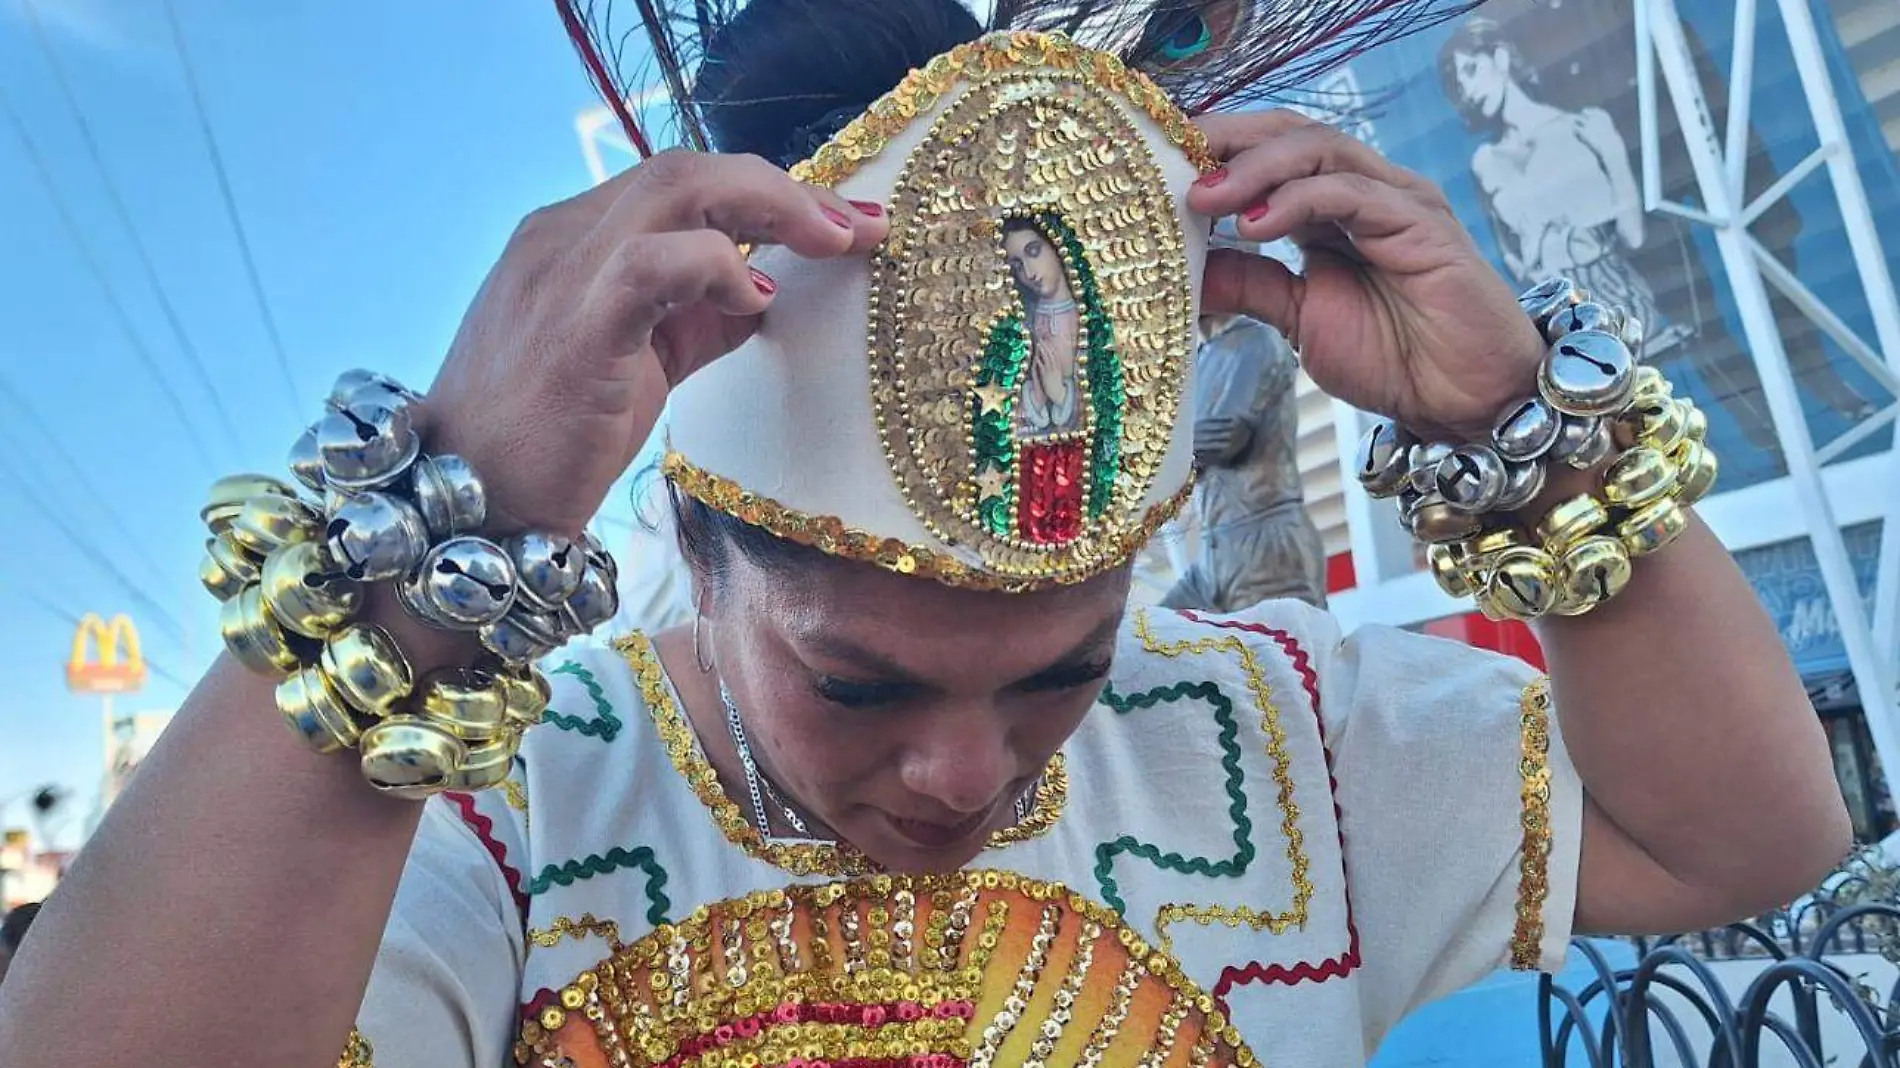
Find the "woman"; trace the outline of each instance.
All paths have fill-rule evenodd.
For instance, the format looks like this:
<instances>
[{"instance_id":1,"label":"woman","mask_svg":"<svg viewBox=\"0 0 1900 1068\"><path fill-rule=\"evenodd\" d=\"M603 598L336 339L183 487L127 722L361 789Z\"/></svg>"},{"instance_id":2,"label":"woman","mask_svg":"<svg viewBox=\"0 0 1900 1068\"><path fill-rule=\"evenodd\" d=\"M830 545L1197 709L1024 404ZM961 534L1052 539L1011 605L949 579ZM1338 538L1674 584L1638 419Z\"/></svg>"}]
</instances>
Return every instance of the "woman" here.
<instances>
[{"instance_id":1,"label":"woman","mask_svg":"<svg viewBox=\"0 0 1900 1068\"><path fill-rule=\"evenodd\" d=\"M1020 433L1028 436L1067 432L1078 428L1080 406L1076 378L1076 357L1080 335L1078 314L1062 260L1047 238L1028 219L1014 218L1004 223L1004 249L1011 273L1023 300L1032 354L1019 412Z\"/></svg>"},{"instance_id":2,"label":"woman","mask_svg":"<svg viewBox=\"0 0 1900 1068\"><path fill-rule=\"evenodd\" d=\"M1570 931L1668 930L1723 921L1802 892L1844 851L1846 823L1817 725L1774 631L1714 537L1693 523L1609 606L1547 625L1552 698L1519 663L1397 632L1342 633L1324 613L1277 602L1228 619L1127 611L1128 564L1149 521L1178 509L1190 472L1191 420L1178 418L1196 310L1261 317L1295 342L1322 387L1429 434L1474 438L1529 387L1545 344L1430 187L1351 142L1285 113L1203 119L1205 139L1112 58L1042 35L991 37L950 0L758 0L713 36L695 88L716 146L776 157L843 101L866 106L794 179L757 158L672 153L527 220L503 256L418 412L433 450L462 455L487 482L487 532L579 531L669 402L669 470L700 611L693 625L561 664L551 709L502 789L405 806L365 790L356 769L297 751L267 713L272 685L228 658L214 668L50 904L0 1001L0 1063L329 1065L356 1023L344 1064L606 1064L1359 1064L1404 1011L1504 964L1554 968ZM1061 224L1081 303L1102 313L1100 433L1079 528L1040 540L971 510L979 485L1027 499L964 422L1011 412L1022 338L993 330L1014 304L992 225L1027 200ZM366 608L422 673L475 655L467 635L420 625L373 583ZM1238 214L1244 239L1312 238L1303 280L1262 258L1199 255L1210 218ZM375 439L402 406L384 397L340 429Z\"/></svg>"}]
</instances>

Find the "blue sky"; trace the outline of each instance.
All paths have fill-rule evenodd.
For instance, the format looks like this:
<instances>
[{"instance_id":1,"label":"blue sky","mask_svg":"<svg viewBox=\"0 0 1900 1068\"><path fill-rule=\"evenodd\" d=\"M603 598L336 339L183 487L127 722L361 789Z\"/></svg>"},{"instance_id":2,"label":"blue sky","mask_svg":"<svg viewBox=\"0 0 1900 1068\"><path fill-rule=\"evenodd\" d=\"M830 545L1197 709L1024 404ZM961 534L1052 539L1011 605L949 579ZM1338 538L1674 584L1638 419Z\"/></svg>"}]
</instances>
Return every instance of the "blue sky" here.
<instances>
[{"instance_id":1,"label":"blue sky","mask_svg":"<svg viewBox=\"0 0 1900 1068\"><path fill-rule=\"evenodd\" d=\"M99 705L64 688L72 613L129 611L139 622L154 666L189 683L207 664L217 643L214 607L194 579L203 536L195 514L210 479L231 469L280 469L282 453L338 370L361 364L426 385L467 303L521 215L589 184L573 120L594 101L548 3L342 0L172 0L292 372L283 374L250 291L160 0L34 0L41 23L164 290L216 390L205 391L161 310L21 0L0 2L0 322L0 590L0 803L47 781L77 790L73 812L88 810L102 768ZM135 333L186 409L210 459L201 456L119 322L5 113L17 114ZM158 675L122 709L171 708L184 698L183 687ZM143 607L85 551L108 555L159 609ZM62 452L83 469L89 489L62 467ZM0 826L25 815L17 806L0 813ZM7 469L25 469L32 498Z\"/></svg>"}]
</instances>

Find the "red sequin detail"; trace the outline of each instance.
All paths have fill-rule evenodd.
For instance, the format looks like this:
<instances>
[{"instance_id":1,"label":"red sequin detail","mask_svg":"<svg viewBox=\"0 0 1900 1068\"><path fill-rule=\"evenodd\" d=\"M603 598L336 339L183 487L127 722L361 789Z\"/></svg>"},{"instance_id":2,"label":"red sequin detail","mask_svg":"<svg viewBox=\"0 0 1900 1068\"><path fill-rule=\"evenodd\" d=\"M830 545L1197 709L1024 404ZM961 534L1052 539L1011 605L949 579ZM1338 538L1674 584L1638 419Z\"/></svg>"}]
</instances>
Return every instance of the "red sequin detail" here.
<instances>
[{"instance_id":1,"label":"red sequin detail","mask_svg":"<svg viewBox=\"0 0 1900 1068\"><path fill-rule=\"evenodd\" d=\"M1018 530L1023 538L1037 544L1064 544L1080 536L1082 526L1084 441L1022 445L1018 479Z\"/></svg>"},{"instance_id":2,"label":"red sequin detail","mask_svg":"<svg viewBox=\"0 0 1900 1068\"><path fill-rule=\"evenodd\" d=\"M805 1023L845 1024L871 1028L881 1027L895 1020L915 1021L933 1013L941 1018L955 1017L967 1020L975 1015L975 1004L967 1001L943 1001L930 1010L912 1000L875 1004L828 1002L786 1002L770 1010L716 1027L713 1031L685 1039L674 1056L661 1063L661 1068L675 1068L744 1038L752 1038L768 1028ZM966 1060L941 1053L892 1058L846 1058L835 1060L793 1058L784 1068L964 1068Z\"/></svg>"}]
</instances>

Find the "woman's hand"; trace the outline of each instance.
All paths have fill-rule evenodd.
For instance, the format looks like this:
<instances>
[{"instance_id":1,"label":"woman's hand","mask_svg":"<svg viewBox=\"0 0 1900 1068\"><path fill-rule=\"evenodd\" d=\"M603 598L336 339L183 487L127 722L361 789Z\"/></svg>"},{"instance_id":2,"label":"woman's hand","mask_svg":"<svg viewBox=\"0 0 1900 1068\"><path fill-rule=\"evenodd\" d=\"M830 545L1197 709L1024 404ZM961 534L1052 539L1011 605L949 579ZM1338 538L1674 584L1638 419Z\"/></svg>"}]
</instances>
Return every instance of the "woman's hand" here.
<instances>
[{"instance_id":1,"label":"woman's hand","mask_svg":"<svg viewBox=\"0 0 1900 1068\"><path fill-rule=\"evenodd\" d=\"M855 205L826 190L804 185L757 157L670 152L654 157L597 188L531 214L518 228L468 313L423 408L435 448L464 455L484 478L497 526L578 534L644 443L673 385L749 338L770 302L776 283L749 267L738 243L777 243L811 259L866 252L884 238L887 223L877 205Z\"/></svg>"},{"instance_id":2,"label":"woman's hand","mask_svg":"<svg viewBox=\"0 0 1900 1068\"><path fill-rule=\"evenodd\" d=\"M1297 347L1307 372L1325 392L1362 408L1392 417L1417 432L1466 440L1484 437L1506 407L1529 393L1544 345L1507 284L1485 260L1436 187L1347 135L1289 111L1207 117L1200 122L1225 167L1202 179L1190 193L1189 206L1211 216L1239 215L1238 233L1250 242L1294 238L1305 254L1304 273L1297 276L1277 261L1226 249L1211 255L1204 286L1204 312L1245 314L1275 326Z\"/></svg>"}]
</instances>

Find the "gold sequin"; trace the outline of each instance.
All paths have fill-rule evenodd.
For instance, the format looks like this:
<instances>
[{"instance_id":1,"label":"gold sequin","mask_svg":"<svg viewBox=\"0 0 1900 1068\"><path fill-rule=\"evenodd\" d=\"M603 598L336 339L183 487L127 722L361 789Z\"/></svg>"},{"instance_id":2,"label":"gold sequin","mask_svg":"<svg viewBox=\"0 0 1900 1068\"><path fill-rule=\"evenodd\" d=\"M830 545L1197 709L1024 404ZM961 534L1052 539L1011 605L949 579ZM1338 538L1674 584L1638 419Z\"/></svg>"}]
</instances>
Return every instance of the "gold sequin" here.
<instances>
[{"instance_id":1,"label":"gold sequin","mask_svg":"<svg viewBox=\"0 0 1900 1068\"><path fill-rule=\"evenodd\" d=\"M1520 707L1522 803L1522 836L1516 923L1510 945L1511 967L1518 970L1537 970L1540 966L1545 925L1544 908L1549 889L1548 865L1551 849L1550 802L1551 788L1548 761L1550 738L1548 679L1538 678L1523 690Z\"/></svg>"},{"instance_id":2,"label":"gold sequin","mask_svg":"<svg viewBox=\"0 0 1900 1068\"><path fill-rule=\"evenodd\" d=\"M698 750L690 724L685 720L648 638L637 633L615 641L615 646L632 670L643 699L674 766L703 803L725 838L749 855L796 875L859 875L873 872L876 866L849 845L817 842L780 843L767 841L723 789L713 768ZM1031 839L1047 832L1060 818L1069 795L1065 760L1059 752L1050 762L1037 788L1034 809L1025 819L990 836L991 848Z\"/></svg>"},{"instance_id":3,"label":"gold sequin","mask_svg":"<svg viewBox=\"0 0 1900 1068\"><path fill-rule=\"evenodd\" d=\"M503 781L501 787L504 800L508 807L520 813L524 829L529 828L530 808L525 785L511 776Z\"/></svg>"},{"instance_id":4,"label":"gold sequin","mask_svg":"<svg viewBox=\"0 0 1900 1068\"><path fill-rule=\"evenodd\" d=\"M566 939L581 940L590 937L603 938L615 951L622 947L618 925L614 920L598 920L590 913L584 913L577 919L559 915L547 928L531 929L528 933L530 943L541 948L553 948Z\"/></svg>"},{"instance_id":5,"label":"gold sequin","mask_svg":"<svg viewBox=\"0 0 1900 1068\"><path fill-rule=\"evenodd\" d=\"M373 1068L373 1047L357 1028L351 1028L344 1050L337 1062L337 1068Z\"/></svg>"}]
</instances>

